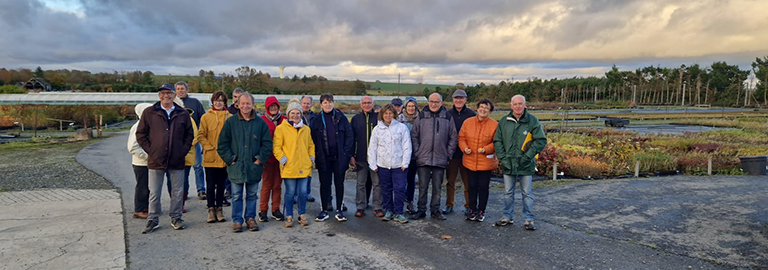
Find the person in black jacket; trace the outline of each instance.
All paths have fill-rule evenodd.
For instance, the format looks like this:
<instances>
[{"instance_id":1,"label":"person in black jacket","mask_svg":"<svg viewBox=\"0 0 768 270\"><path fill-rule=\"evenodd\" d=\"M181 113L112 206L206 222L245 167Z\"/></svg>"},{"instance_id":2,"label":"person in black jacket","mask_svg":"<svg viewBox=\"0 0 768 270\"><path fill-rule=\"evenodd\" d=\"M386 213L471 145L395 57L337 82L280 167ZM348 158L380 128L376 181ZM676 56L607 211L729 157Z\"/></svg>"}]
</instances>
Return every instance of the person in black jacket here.
<instances>
[{"instance_id":1,"label":"person in black jacket","mask_svg":"<svg viewBox=\"0 0 768 270\"><path fill-rule=\"evenodd\" d=\"M158 88L159 101L149 108L145 109L140 118L136 133L136 139L140 146L148 152L147 165L149 172L149 212L148 223L142 233L149 233L159 227L159 217L162 213L160 198L162 194L163 177L167 169L170 176L172 189L170 213L172 227L177 230L185 228L182 218L183 192L185 161L185 157L191 148L194 136L193 124L188 112L184 108L174 105L173 101L176 96L175 89L171 84L165 84Z\"/></svg>"},{"instance_id":2,"label":"person in black jacket","mask_svg":"<svg viewBox=\"0 0 768 270\"><path fill-rule=\"evenodd\" d=\"M191 116L199 130L200 124L200 119L206 112L201 102L197 99L188 95L189 87L187 83L183 81L179 81L174 85L178 96L183 102L185 108L191 109L193 112ZM206 200L206 190L205 173L202 166L202 147L199 142L192 147L195 147L195 162L193 166L195 173L196 189L199 200ZM189 175L188 172L185 176L185 186L189 187ZM187 198L188 190L185 188L185 201Z\"/></svg>"},{"instance_id":3,"label":"person in black jacket","mask_svg":"<svg viewBox=\"0 0 768 270\"><path fill-rule=\"evenodd\" d=\"M316 166L318 170L321 186L321 200L322 208L320 213L315 220L321 222L329 218L327 210L331 205L331 184L335 185L336 199L336 211L335 218L339 221L346 221L347 219L344 215L342 209L344 189L344 180L352 152L353 142L351 127L345 115L340 111L334 108L333 96L330 94L323 94L320 98L322 111L316 115L315 120L310 124L312 138L315 144L316 158Z\"/></svg>"},{"instance_id":4,"label":"person in black jacket","mask_svg":"<svg viewBox=\"0 0 768 270\"><path fill-rule=\"evenodd\" d=\"M465 203L464 202L465 214L468 214L469 205L468 203L468 194L467 169L462 165L463 152L457 148L449 162L447 170L446 197L446 206L442 214L451 214L454 210L454 205L456 181L459 174L463 183ZM467 99L467 93L463 90L457 90L452 94L454 106L447 112L452 116L456 129L457 133L459 133L463 124L466 119L476 116L476 112L465 106Z\"/></svg>"},{"instance_id":5,"label":"person in black jacket","mask_svg":"<svg viewBox=\"0 0 768 270\"><path fill-rule=\"evenodd\" d=\"M377 123L378 114L373 111L374 104L371 96L365 96L361 99L360 104L362 111L354 116L351 121L352 132L355 146L353 154L350 160L350 166L356 169L356 174L357 183L356 192L356 202L357 210L355 214L356 217L361 217L365 215L364 209L366 208L371 192L373 199L374 214L378 217L383 217L381 190L378 175L369 168L367 151L372 131ZM367 186L370 184L371 188L369 193Z\"/></svg>"}]
</instances>

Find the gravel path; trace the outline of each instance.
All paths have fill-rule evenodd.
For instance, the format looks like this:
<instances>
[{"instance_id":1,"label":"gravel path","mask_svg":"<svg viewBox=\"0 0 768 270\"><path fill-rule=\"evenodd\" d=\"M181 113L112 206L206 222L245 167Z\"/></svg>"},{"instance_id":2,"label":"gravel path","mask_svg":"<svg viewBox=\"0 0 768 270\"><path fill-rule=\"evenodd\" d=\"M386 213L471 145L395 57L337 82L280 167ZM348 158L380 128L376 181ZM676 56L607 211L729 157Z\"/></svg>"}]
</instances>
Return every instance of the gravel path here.
<instances>
[{"instance_id":1,"label":"gravel path","mask_svg":"<svg viewBox=\"0 0 768 270\"><path fill-rule=\"evenodd\" d=\"M64 142L42 145L35 145L23 144L26 146L14 147L4 146L0 151L0 191L15 191L47 188L66 189L114 189L113 185L103 177L85 168L75 160L75 155L84 147L94 142L86 141L84 142Z\"/></svg>"}]
</instances>

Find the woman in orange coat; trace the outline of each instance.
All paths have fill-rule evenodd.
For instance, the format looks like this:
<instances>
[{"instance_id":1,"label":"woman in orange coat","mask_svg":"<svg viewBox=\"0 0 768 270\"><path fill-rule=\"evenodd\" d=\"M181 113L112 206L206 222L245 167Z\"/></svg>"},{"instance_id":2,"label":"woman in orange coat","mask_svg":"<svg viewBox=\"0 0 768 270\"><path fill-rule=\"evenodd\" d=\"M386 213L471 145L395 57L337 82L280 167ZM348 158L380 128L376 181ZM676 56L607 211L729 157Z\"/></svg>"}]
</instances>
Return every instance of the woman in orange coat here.
<instances>
[{"instance_id":1,"label":"woman in orange coat","mask_svg":"<svg viewBox=\"0 0 768 270\"><path fill-rule=\"evenodd\" d=\"M490 113L494 110L494 104L488 99L482 99L477 106L477 116L467 119L463 124L459 136L459 148L464 152L463 161L463 166L468 169L468 187L470 212L466 220L479 221L483 221L489 194L489 186L491 171L496 168L493 140L498 124L494 119L489 118Z\"/></svg>"}]
</instances>

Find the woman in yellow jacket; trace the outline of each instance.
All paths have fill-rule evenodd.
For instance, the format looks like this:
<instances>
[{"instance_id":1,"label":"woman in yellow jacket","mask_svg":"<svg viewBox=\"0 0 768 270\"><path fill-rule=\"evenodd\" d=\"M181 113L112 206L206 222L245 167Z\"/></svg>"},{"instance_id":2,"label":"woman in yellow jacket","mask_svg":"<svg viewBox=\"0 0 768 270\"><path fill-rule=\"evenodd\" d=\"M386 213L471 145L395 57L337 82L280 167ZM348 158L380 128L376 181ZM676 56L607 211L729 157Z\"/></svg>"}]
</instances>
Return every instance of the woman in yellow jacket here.
<instances>
[{"instance_id":1,"label":"woman in yellow jacket","mask_svg":"<svg viewBox=\"0 0 768 270\"><path fill-rule=\"evenodd\" d=\"M308 226L308 220L305 214L306 210L307 183L308 178L311 174L315 159L315 146L311 138L310 129L308 126L304 125L301 119L302 115L302 110L298 100L292 98L287 107L288 120L281 123L276 128L273 139L273 154L280 164L280 168L281 176L285 185L285 193L284 197L285 227L293 227L293 210L294 198L298 192L298 222L303 226Z\"/></svg>"},{"instance_id":2,"label":"woman in yellow jacket","mask_svg":"<svg viewBox=\"0 0 768 270\"><path fill-rule=\"evenodd\" d=\"M466 220L479 221L483 221L489 194L489 186L491 171L497 166L495 162L495 151L493 140L498 124L498 122L488 117L495 107L489 99L484 99L478 102L477 112L477 116L469 118L463 123L459 136L459 148L464 154L462 160L463 166L468 169L468 192L470 212Z\"/></svg>"},{"instance_id":3,"label":"woman in yellow jacket","mask_svg":"<svg viewBox=\"0 0 768 270\"><path fill-rule=\"evenodd\" d=\"M226 164L217 153L217 148L219 136L226 119L232 115L227 110L227 97L222 91L218 91L212 94L211 100L213 107L201 117L201 123L197 138L203 149L203 156L202 165L204 168L207 180L206 182L208 214L207 223L220 222L225 222L222 206L224 201L225 181L228 177L226 169Z\"/></svg>"}]
</instances>

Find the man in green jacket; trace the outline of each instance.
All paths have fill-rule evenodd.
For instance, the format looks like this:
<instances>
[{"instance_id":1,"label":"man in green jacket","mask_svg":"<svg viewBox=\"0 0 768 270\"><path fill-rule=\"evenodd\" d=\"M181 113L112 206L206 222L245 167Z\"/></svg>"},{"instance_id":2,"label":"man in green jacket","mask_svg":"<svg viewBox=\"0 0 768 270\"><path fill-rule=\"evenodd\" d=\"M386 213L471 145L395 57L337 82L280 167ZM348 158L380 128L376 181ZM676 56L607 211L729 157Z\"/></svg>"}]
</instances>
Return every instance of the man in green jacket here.
<instances>
[{"instance_id":1,"label":"man in green jacket","mask_svg":"<svg viewBox=\"0 0 768 270\"><path fill-rule=\"evenodd\" d=\"M258 187L263 171L263 167L272 153L272 139L267 125L262 119L257 117L253 109L253 96L247 92L243 92L238 101L239 110L238 114L227 119L224 124L219 138L217 152L227 165L227 171L231 184L233 198L232 207L233 233L241 232L243 222L247 221L247 227L251 232L260 230L255 219ZM243 216L243 205L242 198L245 191L245 220Z\"/></svg>"},{"instance_id":2,"label":"man in green jacket","mask_svg":"<svg viewBox=\"0 0 768 270\"><path fill-rule=\"evenodd\" d=\"M536 155L542 151L546 145L547 140L541 125L536 117L527 112L525 98L521 95L514 95L511 100L511 106L512 112L500 120L493 140L496 153L501 163L506 193L502 218L494 224L501 227L513 223L514 211L513 212L515 186L519 180L523 201L523 208L524 228L528 230L535 230L534 223L534 216L532 212L534 200L531 193L532 177L536 170L535 159Z\"/></svg>"}]
</instances>

